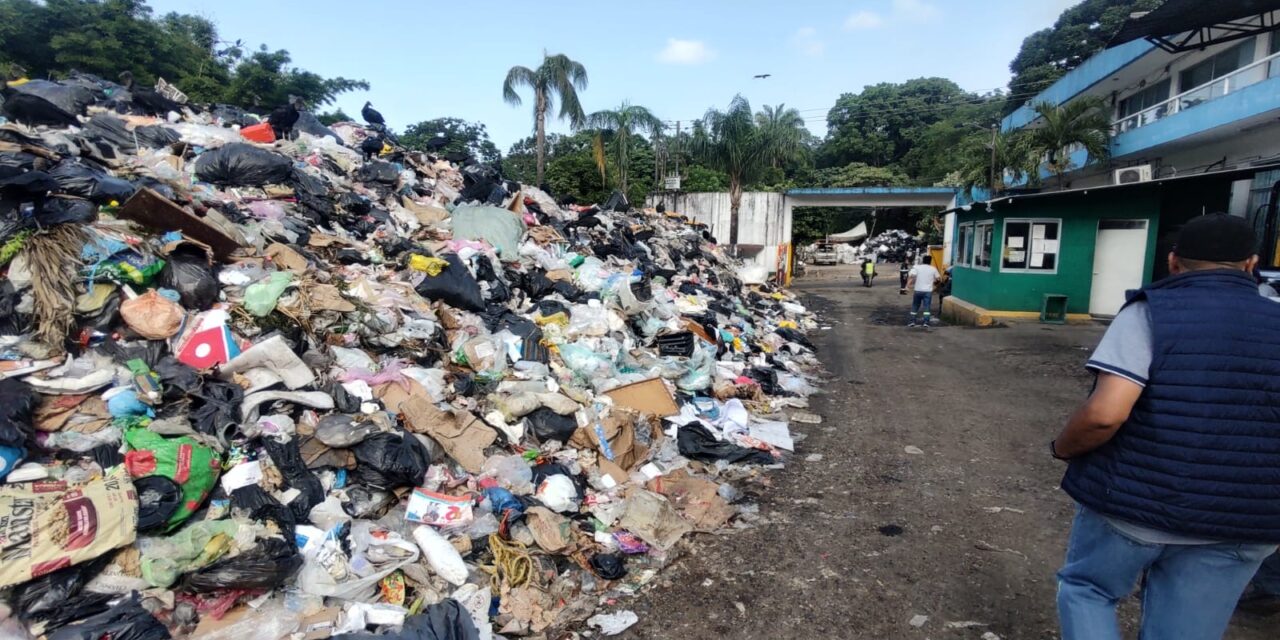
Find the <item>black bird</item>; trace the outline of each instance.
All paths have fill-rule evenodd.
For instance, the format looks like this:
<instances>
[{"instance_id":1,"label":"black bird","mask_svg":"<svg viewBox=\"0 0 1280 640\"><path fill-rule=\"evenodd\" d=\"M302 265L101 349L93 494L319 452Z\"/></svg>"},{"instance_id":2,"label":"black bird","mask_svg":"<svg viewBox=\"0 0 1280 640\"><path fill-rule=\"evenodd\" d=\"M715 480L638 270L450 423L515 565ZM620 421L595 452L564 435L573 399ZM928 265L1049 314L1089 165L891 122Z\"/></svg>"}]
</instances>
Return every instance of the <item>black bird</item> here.
<instances>
[{"instance_id":1,"label":"black bird","mask_svg":"<svg viewBox=\"0 0 1280 640\"><path fill-rule=\"evenodd\" d=\"M277 139L286 139L289 135L300 116L299 110L303 105L302 100L295 96L290 96L289 101L286 105L277 108L270 113L267 119Z\"/></svg>"},{"instance_id":2,"label":"black bird","mask_svg":"<svg viewBox=\"0 0 1280 640\"><path fill-rule=\"evenodd\" d=\"M385 119L379 112L371 107L371 102L367 101L363 107L361 113L364 120L369 124L383 126L385 125Z\"/></svg>"},{"instance_id":3,"label":"black bird","mask_svg":"<svg viewBox=\"0 0 1280 640\"><path fill-rule=\"evenodd\" d=\"M146 114L164 117L169 111L181 112L182 106L178 103L164 96L152 89L136 86L131 72L125 71L120 74L121 83L131 94L133 104L143 110Z\"/></svg>"},{"instance_id":4,"label":"black bird","mask_svg":"<svg viewBox=\"0 0 1280 640\"><path fill-rule=\"evenodd\" d=\"M765 79L769 78L773 74L761 74L753 76L754 79Z\"/></svg>"},{"instance_id":5,"label":"black bird","mask_svg":"<svg viewBox=\"0 0 1280 640\"><path fill-rule=\"evenodd\" d=\"M380 136L370 136L363 141L360 147L362 152L367 160L372 158L380 153L385 143L384 139Z\"/></svg>"},{"instance_id":6,"label":"black bird","mask_svg":"<svg viewBox=\"0 0 1280 640\"><path fill-rule=\"evenodd\" d=\"M80 122L75 116L47 100L36 95L19 92L6 84L0 84L0 94L3 98L2 112L12 119L31 126L40 125L47 125L64 127L69 126L79 126Z\"/></svg>"},{"instance_id":7,"label":"black bird","mask_svg":"<svg viewBox=\"0 0 1280 640\"><path fill-rule=\"evenodd\" d=\"M428 140L425 144L426 149L433 153L439 152L440 150L449 145L451 141L451 137L444 133L438 133L437 135Z\"/></svg>"}]
</instances>

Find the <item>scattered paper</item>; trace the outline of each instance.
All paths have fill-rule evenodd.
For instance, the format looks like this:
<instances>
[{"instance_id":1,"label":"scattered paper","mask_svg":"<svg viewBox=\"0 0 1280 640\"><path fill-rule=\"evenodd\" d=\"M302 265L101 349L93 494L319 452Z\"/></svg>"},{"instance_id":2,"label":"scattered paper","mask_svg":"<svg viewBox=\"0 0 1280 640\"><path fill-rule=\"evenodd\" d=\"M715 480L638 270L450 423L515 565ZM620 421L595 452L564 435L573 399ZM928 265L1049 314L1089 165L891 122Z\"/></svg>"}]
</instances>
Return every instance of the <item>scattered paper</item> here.
<instances>
[{"instance_id":1,"label":"scattered paper","mask_svg":"<svg viewBox=\"0 0 1280 640\"><path fill-rule=\"evenodd\" d=\"M905 453L913 455L923 455L924 451L918 447L911 445L909 445L904 448Z\"/></svg>"}]
</instances>

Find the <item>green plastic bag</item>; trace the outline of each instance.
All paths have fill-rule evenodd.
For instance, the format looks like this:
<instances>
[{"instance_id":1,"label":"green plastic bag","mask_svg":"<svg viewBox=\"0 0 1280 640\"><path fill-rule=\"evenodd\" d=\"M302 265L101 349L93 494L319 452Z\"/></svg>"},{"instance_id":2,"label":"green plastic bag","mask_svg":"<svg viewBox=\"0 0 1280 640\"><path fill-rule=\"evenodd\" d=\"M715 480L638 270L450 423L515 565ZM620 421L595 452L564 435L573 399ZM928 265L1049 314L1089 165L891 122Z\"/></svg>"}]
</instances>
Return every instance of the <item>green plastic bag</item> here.
<instances>
[{"instance_id":1,"label":"green plastic bag","mask_svg":"<svg viewBox=\"0 0 1280 640\"><path fill-rule=\"evenodd\" d=\"M213 563L234 548L234 539L240 527L234 520L208 520L193 523L169 537L146 539L141 543L143 550L140 565L143 578L154 587L168 588L174 584L182 574L200 569Z\"/></svg>"},{"instance_id":2,"label":"green plastic bag","mask_svg":"<svg viewBox=\"0 0 1280 640\"><path fill-rule=\"evenodd\" d=\"M273 273L264 281L253 284L246 289L243 306L251 314L260 318L269 314L274 310L278 300L293 280L293 275L288 272L278 271Z\"/></svg>"},{"instance_id":3,"label":"green plastic bag","mask_svg":"<svg viewBox=\"0 0 1280 640\"><path fill-rule=\"evenodd\" d=\"M166 438L145 428L130 428L123 434L128 450L125 459L126 467L133 478L138 479L158 475L173 481L180 487L182 501L167 522L165 530L171 530L189 518L201 505L215 486L221 470L221 457L216 451L187 436Z\"/></svg>"}]
</instances>

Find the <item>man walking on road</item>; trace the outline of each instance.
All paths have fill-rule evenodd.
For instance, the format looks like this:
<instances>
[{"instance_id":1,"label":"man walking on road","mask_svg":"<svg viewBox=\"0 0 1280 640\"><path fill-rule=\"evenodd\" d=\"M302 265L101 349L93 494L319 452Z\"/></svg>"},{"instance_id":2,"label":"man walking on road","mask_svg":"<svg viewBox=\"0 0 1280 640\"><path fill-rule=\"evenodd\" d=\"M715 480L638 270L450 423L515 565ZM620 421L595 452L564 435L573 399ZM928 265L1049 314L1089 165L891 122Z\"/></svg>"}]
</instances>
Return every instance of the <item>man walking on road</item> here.
<instances>
[{"instance_id":1,"label":"man walking on road","mask_svg":"<svg viewBox=\"0 0 1280 640\"><path fill-rule=\"evenodd\" d=\"M1240 595L1260 565L1280 544L1280 418L1275 397L1280 380L1280 305L1261 296L1250 274L1256 262L1256 235L1244 219L1213 213L1185 224L1168 259L1171 276L1138 292L1118 314L1087 365L1098 376L1091 396L1072 416L1049 450L1057 458L1071 461L1061 487L1078 503L1064 565L1058 574L1058 604L1063 640L1120 640L1115 604L1133 591L1144 574L1141 639L1217 640L1223 636Z\"/></svg>"},{"instance_id":2,"label":"man walking on road","mask_svg":"<svg viewBox=\"0 0 1280 640\"><path fill-rule=\"evenodd\" d=\"M930 327L933 289L939 277L939 273L936 268L932 266L932 256L925 255L922 260L922 264L913 267L909 273L907 287L913 291L911 312L908 327L917 327L917 318L922 314L920 324L926 328Z\"/></svg>"}]
</instances>

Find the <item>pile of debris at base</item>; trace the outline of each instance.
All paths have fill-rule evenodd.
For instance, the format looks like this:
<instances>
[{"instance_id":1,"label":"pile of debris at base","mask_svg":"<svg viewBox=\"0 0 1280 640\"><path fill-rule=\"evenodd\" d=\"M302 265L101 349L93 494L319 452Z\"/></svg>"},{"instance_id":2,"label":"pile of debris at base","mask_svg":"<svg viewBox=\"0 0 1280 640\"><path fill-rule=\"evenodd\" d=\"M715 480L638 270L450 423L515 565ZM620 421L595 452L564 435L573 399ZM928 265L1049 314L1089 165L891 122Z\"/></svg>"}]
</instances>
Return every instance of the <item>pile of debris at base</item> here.
<instances>
[{"instance_id":1,"label":"pile of debris at base","mask_svg":"<svg viewBox=\"0 0 1280 640\"><path fill-rule=\"evenodd\" d=\"M919 258L927 248L918 238L903 230L889 230L868 239L862 245L857 248L857 262L868 258L883 263L901 263L906 260Z\"/></svg>"},{"instance_id":2,"label":"pile of debris at base","mask_svg":"<svg viewBox=\"0 0 1280 640\"><path fill-rule=\"evenodd\" d=\"M89 75L8 92L0 134L0 585L8 608L0 622L0 637L82 639L378 637L449 640L615 634L637 621L618 599L646 588L688 534L744 527L757 518L748 497L767 491L766 470L780 466L795 445L788 423L820 421L806 409L818 361L805 333L815 322L789 292L738 283L735 264L702 228L675 214L558 205L547 193L503 179L497 169L404 150L387 131L344 122L325 128L304 111L277 131L230 107L185 107L159 114L135 93Z\"/></svg>"}]
</instances>

